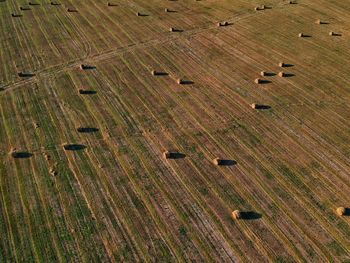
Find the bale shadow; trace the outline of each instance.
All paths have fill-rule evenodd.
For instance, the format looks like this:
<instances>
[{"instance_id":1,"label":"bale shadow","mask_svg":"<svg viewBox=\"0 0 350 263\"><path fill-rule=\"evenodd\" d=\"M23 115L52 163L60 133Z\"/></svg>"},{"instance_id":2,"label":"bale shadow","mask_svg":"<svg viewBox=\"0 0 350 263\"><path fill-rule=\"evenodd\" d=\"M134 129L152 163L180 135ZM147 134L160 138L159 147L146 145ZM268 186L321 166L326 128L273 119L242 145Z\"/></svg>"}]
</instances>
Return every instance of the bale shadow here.
<instances>
[{"instance_id":1,"label":"bale shadow","mask_svg":"<svg viewBox=\"0 0 350 263\"><path fill-rule=\"evenodd\" d=\"M162 72L156 71L155 73L154 71L154 76L167 76L170 75L166 72Z\"/></svg>"},{"instance_id":2,"label":"bale shadow","mask_svg":"<svg viewBox=\"0 0 350 263\"><path fill-rule=\"evenodd\" d=\"M173 28L171 32L183 32L184 30L183 29L179 29Z\"/></svg>"},{"instance_id":3,"label":"bale shadow","mask_svg":"<svg viewBox=\"0 0 350 263\"><path fill-rule=\"evenodd\" d=\"M79 92L80 94L85 95L92 95L97 93L97 91L93 90L86 90L80 89Z\"/></svg>"},{"instance_id":4,"label":"bale shadow","mask_svg":"<svg viewBox=\"0 0 350 263\"><path fill-rule=\"evenodd\" d=\"M23 11L28 11L32 9L29 7L22 7L21 5L20 10Z\"/></svg>"},{"instance_id":5,"label":"bale shadow","mask_svg":"<svg viewBox=\"0 0 350 263\"><path fill-rule=\"evenodd\" d=\"M169 159L182 159L186 157L186 154L181 153L177 152L171 152L168 158Z\"/></svg>"},{"instance_id":6,"label":"bale shadow","mask_svg":"<svg viewBox=\"0 0 350 263\"><path fill-rule=\"evenodd\" d=\"M255 109L260 110L267 110L272 108L270 107L272 106L259 104L255 106Z\"/></svg>"},{"instance_id":7,"label":"bale shadow","mask_svg":"<svg viewBox=\"0 0 350 263\"><path fill-rule=\"evenodd\" d=\"M22 72L18 73L18 76L21 77L31 77L35 76L35 74L31 72Z\"/></svg>"},{"instance_id":8,"label":"bale shadow","mask_svg":"<svg viewBox=\"0 0 350 263\"><path fill-rule=\"evenodd\" d=\"M345 208L345 214L344 212L343 216L350 216L350 208Z\"/></svg>"},{"instance_id":9,"label":"bale shadow","mask_svg":"<svg viewBox=\"0 0 350 263\"><path fill-rule=\"evenodd\" d=\"M339 33L333 33L332 36L339 37L343 35Z\"/></svg>"},{"instance_id":10,"label":"bale shadow","mask_svg":"<svg viewBox=\"0 0 350 263\"><path fill-rule=\"evenodd\" d=\"M81 133L91 133L98 132L99 130L98 128L90 127L80 127L76 129L78 130L77 131Z\"/></svg>"},{"instance_id":11,"label":"bale shadow","mask_svg":"<svg viewBox=\"0 0 350 263\"><path fill-rule=\"evenodd\" d=\"M142 13L138 13L137 16L142 17L147 17L150 15Z\"/></svg>"},{"instance_id":12,"label":"bale shadow","mask_svg":"<svg viewBox=\"0 0 350 263\"><path fill-rule=\"evenodd\" d=\"M259 83L260 84L264 84L262 85L272 83L272 81L263 79L261 79Z\"/></svg>"},{"instance_id":13,"label":"bale shadow","mask_svg":"<svg viewBox=\"0 0 350 263\"><path fill-rule=\"evenodd\" d=\"M23 152L15 152L11 153L12 157L16 159L24 159L29 158L33 156L33 154L29 152L21 151Z\"/></svg>"},{"instance_id":14,"label":"bale shadow","mask_svg":"<svg viewBox=\"0 0 350 263\"><path fill-rule=\"evenodd\" d=\"M299 38L311 38L312 36L308 34L302 34L304 35Z\"/></svg>"},{"instance_id":15,"label":"bale shadow","mask_svg":"<svg viewBox=\"0 0 350 263\"><path fill-rule=\"evenodd\" d=\"M288 63L284 63L283 66L285 68L294 67L294 64Z\"/></svg>"},{"instance_id":16,"label":"bale shadow","mask_svg":"<svg viewBox=\"0 0 350 263\"><path fill-rule=\"evenodd\" d=\"M182 85L189 85L194 84L194 81L188 80L181 80L180 83Z\"/></svg>"},{"instance_id":17,"label":"bale shadow","mask_svg":"<svg viewBox=\"0 0 350 263\"><path fill-rule=\"evenodd\" d=\"M294 77L296 75L292 73L284 73L284 77L288 77L286 78L290 77Z\"/></svg>"},{"instance_id":18,"label":"bale shadow","mask_svg":"<svg viewBox=\"0 0 350 263\"><path fill-rule=\"evenodd\" d=\"M83 150L87 147L85 145L79 144L67 144L63 146L65 150L72 151L78 151Z\"/></svg>"},{"instance_id":19,"label":"bale shadow","mask_svg":"<svg viewBox=\"0 0 350 263\"><path fill-rule=\"evenodd\" d=\"M244 212L241 212L241 219L246 220L256 220L262 218L262 214L252 211L248 211Z\"/></svg>"},{"instance_id":20,"label":"bale shadow","mask_svg":"<svg viewBox=\"0 0 350 263\"><path fill-rule=\"evenodd\" d=\"M264 76L271 77L272 76L276 76L277 74L273 72L265 72Z\"/></svg>"},{"instance_id":21,"label":"bale shadow","mask_svg":"<svg viewBox=\"0 0 350 263\"><path fill-rule=\"evenodd\" d=\"M237 164L238 163L234 160L226 159L221 159L219 160L218 161L218 165L223 166L232 166Z\"/></svg>"}]
</instances>

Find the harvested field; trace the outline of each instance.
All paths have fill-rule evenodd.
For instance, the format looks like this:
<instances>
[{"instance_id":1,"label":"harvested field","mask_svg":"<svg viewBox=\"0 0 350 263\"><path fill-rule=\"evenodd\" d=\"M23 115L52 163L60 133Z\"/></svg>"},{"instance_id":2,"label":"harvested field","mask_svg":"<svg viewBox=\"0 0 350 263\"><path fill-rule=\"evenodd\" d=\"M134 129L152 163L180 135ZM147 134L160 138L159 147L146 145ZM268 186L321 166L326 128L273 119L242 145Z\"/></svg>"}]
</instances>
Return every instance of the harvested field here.
<instances>
[{"instance_id":1,"label":"harvested field","mask_svg":"<svg viewBox=\"0 0 350 263\"><path fill-rule=\"evenodd\" d=\"M0 0L0 112L1 118L0 141L0 262L319 262L349 262L350 258L350 69L347 65L350 58L350 0L302 0L292 1L214 0L192 1L127 0L110 2L88 0L32 1ZM29 11L20 10L31 3Z\"/></svg>"}]
</instances>

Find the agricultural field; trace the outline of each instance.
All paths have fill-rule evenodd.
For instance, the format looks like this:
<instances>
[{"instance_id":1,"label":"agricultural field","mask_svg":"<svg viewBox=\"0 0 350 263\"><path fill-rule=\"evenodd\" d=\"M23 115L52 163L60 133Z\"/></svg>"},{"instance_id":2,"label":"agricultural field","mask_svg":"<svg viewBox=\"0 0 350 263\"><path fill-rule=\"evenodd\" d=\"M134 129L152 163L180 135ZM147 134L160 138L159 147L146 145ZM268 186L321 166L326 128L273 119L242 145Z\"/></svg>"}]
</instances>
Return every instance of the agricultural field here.
<instances>
[{"instance_id":1,"label":"agricultural field","mask_svg":"<svg viewBox=\"0 0 350 263\"><path fill-rule=\"evenodd\" d=\"M98 0L33 0L0 0L0 262L341 262L350 263L350 0L114 0L109 2Z\"/></svg>"}]
</instances>

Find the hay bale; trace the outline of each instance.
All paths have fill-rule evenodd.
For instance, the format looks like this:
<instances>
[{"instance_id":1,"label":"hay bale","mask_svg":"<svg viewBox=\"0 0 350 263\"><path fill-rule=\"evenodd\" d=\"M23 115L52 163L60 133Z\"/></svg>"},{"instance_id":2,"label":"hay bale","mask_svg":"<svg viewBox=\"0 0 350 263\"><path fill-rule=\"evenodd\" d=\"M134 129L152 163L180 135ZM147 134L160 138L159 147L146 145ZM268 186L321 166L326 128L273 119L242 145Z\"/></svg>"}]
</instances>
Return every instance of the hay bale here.
<instances>
[{"instance_id":1,"label":"hay bale","mask_svg":"<svg viewBox=\"0 0 350 263\"><path fill-rule=\"evenodd\" d=\"M303 33L299 33L298 36L299 37L301 38L305 36Z\"/></svg>"},{"instance_id":2,"label":"hay bale","mask_svg":"<svg viewBox=\"0 0 350 263\"><path fill-rule=\"evenodd\" d=\"M169 9L167 8L165 8L165 12L169 12Z\"/></svg>"},{"instance_id":3,"label":"hay bale","mask_svg":"<svg viewBox=\"0 0 350 263\"><path fill-rule=\"evenodd\" d=\"M183 80L179 78L178 80L177 78L177 84L184 84L184 80Z\"/></svg>"},{"instance_id":4,"label":"hay bale","mask_svg":"<svg viewBox=\"0 0 350 263\"><path fill-rule=\"evenodd\" d=\"M216 25L218 25L218 27L224 26L228 26L230 24L226 21L222 22L220 22Z\"/></svg>"},{"instance_id":5,"label":"hay bale","mask_svg":"<svg viewBox=\"0 0 350 263\"><path fill-rule=\"evenodd\" d=\"M344 207L339 207L336 209L336 213L340 216L342 216L346 214L346 208Z\"/></svg>"},{"instance_id":6,"label":"hay bale","mask_svg":"<svg viewBox=\"0 0 350 263\"><path fill-rule=\"evenodd\" d=\"M321 24L321 20L319 19L318 19L314 22L317 24Z\"/></svg>"},{"instance_id":7,"label":"hay bale","mask_svg":"<svg viewBox=\"0 0 350 263\"><path fill-rule=\"evenodd\" d=\"M172 155L173 154L169 151L165 151L164 153L163 151L163 158L166 159L170 159Z\"/></svg>"},{"instance_id":8,"label":"hay bale","mask_svg":"<svg viewBox=\"0 0 350 263\"><path fill-rule=\"evenodd\" d=\"M285 63L283 62L279 62L278 66L281 67L285 67Z\"/></svg>"},{"instance_id":9,"label":"hay bale","mask_svg":"<svg viewBox=\"0 0 350 263\"><path fill-rule=\"evenodd\" d=\"M259 11L267 9L266 8L266 6L264 5L260 5L262 6L256 6L254 9L255 11Z\"/></svg>"},{"instance_id":10,"label":"hay bale","mask_svg":"<svg viewBox=\"0 0 350 263\"><path fill-rule=\"evenodd\" d=\"M242 215L240 211L238 210L234 210L232 213L232 217L234 220L238 220L242 218Z\"/></svg>"},{"instance_id":11,"label":"hay bale","mask_svg":"<svg viewBox=\"0 0 350 263\"><path fill-rule=\"evenodd\" d=\"M214 160L213 158L213 164L218 165L220 165L220 159L219 158L215 158Z\"/></svg>"},{"instance_id":12,"label":"hay bale","mask_svg":"<svg viewBox=\"0 0 350 263\"><path fill-rule=\"evenodd\" d=\"M262 79L258 78L257 78L253 81L257 84L261 84L263 82Z\"/></svg>"},{"instance_id":13,"label":"hay bale","mask_svg":"<svg viewBox=\"0 0 350 263\"><path fill-rule=\"evenodd\" d=\"M336 35L332 30L331 32L330 30L329 35L332 36Z\"/></svg>"},{"instance_id":14,"label":"hay bale","mask_svg":"<svg viewBox=\"0 0 350 263\"><path fill-rule=\"evenodd\" d=\"M56 176L58 173L52 166L49 171L49 172L52 176Z\"/></svg>"},{"instance_id":15,"label":"hay bale","mask_svg":"<svg viewBox=\"0 0 350 263\"><path fill-rule=\"evenodd\" d=\"M266 76L267 74L267 72L263 71L261 71L260 74L262 76Z\"/></svg>"},{"instance_id":16,"label":"hay bale","mask_svg":"<svg viewBox=\"0 0 350 263\"><path fill-rule=\"evenodd\" d=\"M151 74L154 76L163 76L168 75L166 72L153 70L152 69Z\"/></svg>"},{"instance_id":17,"label":"hay bale","mask_svg":"<svg viewBox=\"0 0 350 263\"><path fill-rule=\"evenodd\" d=\"M280 77L285 77L287 75L283 72L279 72L278 75Z\"/></svg>"},{"instance_id":18,"label":"hay bale","mask_svg":"<svg viewBox=\"0 0 350 263\"><path fill-rule=\"evenodd\" d=\"M254 109L258 108L257 107L257 105L258 104L255 103L251 104L251 107Z\"/></svg>"},{"instance_id":19,"label":"hay bale","mask_svg":"<svg viewBox=\"0 0 350 263\"><path fill-rule=\"evenodd\" d=\"M141 16L141 13L140 12L136 12L137 17L138 16Z\"/></svg>"},{"instance_id":20,"label":"hay bale","mask_svg":"<svg viewBox=\"0 0 350 263\"><path fill-rule=\"evenodd\" d=\"M44 152L44 156L47 161L50 161L51 160L51 156L49 154L45 153Z\"/></svg>"}]
</instances>

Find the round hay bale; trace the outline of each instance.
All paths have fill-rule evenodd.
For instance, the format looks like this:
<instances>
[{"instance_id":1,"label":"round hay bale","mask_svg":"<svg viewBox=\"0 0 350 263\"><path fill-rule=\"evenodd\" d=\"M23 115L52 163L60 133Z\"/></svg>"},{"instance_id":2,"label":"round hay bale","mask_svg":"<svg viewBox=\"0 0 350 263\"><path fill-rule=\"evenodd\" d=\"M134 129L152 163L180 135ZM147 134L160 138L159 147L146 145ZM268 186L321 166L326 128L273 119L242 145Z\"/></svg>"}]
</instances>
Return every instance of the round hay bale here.
<instances>
[{"instance_id":1,"label":"round hay bale","mask_svg":"<svg viewBox=\"0 0 350 263\"><path fill-rule=\"evenodd\" d=\"M232 217L234 220L238 220L242 218L242 215L240 211L238 210L234 210L232 213Z\"/></svg>"},{"instance_id":2,"label":"round hay bale","mask_svg":"<svg viewBox=\"0 0 350 263\"><path fill-rule=\"evenodd\" d=\"M262 82L263 81L259 78L257 78L253 81L257 84L261 84Z\"/></svg>"},{"instance_id":3,"label":"round hay bale","mask_svg":"<svg viewBox=\"0 0 350 263\"><path fill-rule=\"evenodd\" d=\"M346 211L347 210L343 207L339 207L336 209L336 213L340 216L341 216L345 215Z\"/></svg>"},{"instance_id":4,"label":"round hay bale","mask_svg":"<svg viewBox=\"0 0 350 263\"><path fill-rule=\"evenodd\" d=\"M318 19L314 22L317 24L321 24L321 20L319 19Z\"/></svg>"},{"instance_id":5,"label":"round hay bale","mask_svg":"<svg viewBox=\"0 0 350 263\"><path fill-rule=\"evenodd\" d=\"M279 72L278 75L280 77L285 77L285 73L283 72Z\"/></svg>"},{"instance_id":6,"label":"round hay bale","mask_svg":"<svg viewBox=\"0 0 350 263\"><path fill-rule=\"evenodd\" d=\"M304 34L303 33L299 33L298 36L299 37L304 37Z\"/></svg>"},{"instance_id":7,"label":"round hay bale","mask_svg":"<svg viewBox=\"0 0 350 263\"><path fill-rule=\"evenodd\" d=\"M285 63L283 62L279 62L278 66L281 67L285 67Z\"/></svg>"},{"instance_id":8,"label":"round hay bale","mask_svg":"<svg viewBox=\"0 0 350 263\"><path fill-rule=\"evenodd\" d=\"M331 36L335 35L336 34L332 31L330 31L329 34Z\"/></svg>"},{"instance_id":9,"label":"round hay bale","mask_svg":"<svg viewBox=\"0 0 350 263\"><path fill-rule=\"evenodd\" d=\"M163 158L165 159L169 159L171 157L171 153L169 151L165 151L164 153L163 151Z\"/></svg>"},{"instance_id":10,"label":"round hay bale","mask_svg":"<svg viewBox=\"0 0 350 263\"><path fill-rule=\"evenodd\" d=\"M50 168L49 172L52 176L56 176L58 173L54 168Z\"/></svg>"},{"instance_id":11,"label":"round hay bale","mask_svg":"<svg viewBox=\"0 0 350 263\"><path fill-rule=\"evenodd\" d=\"M213 160L213 164L218 165L219 165L220 161L220 158L216 158L214 159Z\"/></svg>"},{"instance_id":12,"label":"round hay bale","mask_svg":"<svg viewBox=\"0 0 350 263\"><path fill-rule=\"evenodd\" d=\"M268 74L264 71L261 71L260 74L262 76L266 76Z\"/></svg>"},{"instance_id":13,"label":"round hay bale","mask_svg":"<svg viewBox=\"0 0 350 263\"><path fill-rule=\"evenodd\" d=\"M170 32L174 32L176 30L172 27L170 27L169 30Z\"/></svg>"},{"instance_id":14,"label":"round hay bale","mask_svg":"<svg viewBox=\"0 0 350 263\"><path fill-rule=\"evenodd\" d=\"M251 107L254 109L256 109L257 105L258 104L254 103L250 105L252 106Z\"/></svg>"}]
</instances>

